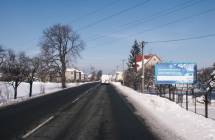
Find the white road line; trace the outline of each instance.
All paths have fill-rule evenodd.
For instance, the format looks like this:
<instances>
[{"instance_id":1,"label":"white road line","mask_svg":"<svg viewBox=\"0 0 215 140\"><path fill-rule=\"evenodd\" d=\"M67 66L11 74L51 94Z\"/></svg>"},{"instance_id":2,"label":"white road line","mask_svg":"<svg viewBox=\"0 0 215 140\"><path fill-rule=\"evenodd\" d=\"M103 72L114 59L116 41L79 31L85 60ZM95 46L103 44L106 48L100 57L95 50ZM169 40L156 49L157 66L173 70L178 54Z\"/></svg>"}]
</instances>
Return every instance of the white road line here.
<instances>
[{"instance_id":1,"label":"white road line","mask_svg":"<svg viewBox=\"0 0 215 140\"><path fill-rule=\"evenodd\" d=\"M75 99L72 103L74 103L80 99L80 97L79 97Z\"/></svg>"},{"instance_id":2,"label":"white road line","mask_svg":"<svg viewBox=\"0 0 215 140\"><path fill-rule=\"evenodd\" d=\"M88 90L83 94L78 97L74 100L71 102L74 103L78 101L78 100L84 96L85 96L93 89L91 88Z\"/></svg>"},{"instance_id":3,"label":"white road line","mask_svg":"<svg viewBox=\"0 0 215 140\"><path fill-rule=\"evenodd\" d=\"M35 128L30 131L21 137L24 139L26 138L36 131L50 121L55 117L53 116L50 117L45 121L39 125Z\"/></svg>"},{"instance_id":4,"label":"white road line","mask_svg":"<svg viewBox=\"0 0 215 140\"><path fill-rule=\"evenodd\" d=\"M78 101L78 100L84 96L85 96L89 93L87 91L86 93L79 96L79 97L72 101L72 103L74 103Z\"/></svg>"},{"instance_id":5,"label":"white road line","mask_svg":"<svg viewBox=\"0 0 215 140\"><path fill-rule=\"evenodd\" d=\"M31 135L32 134L40 128L46 124L54 118L54 116L49 117L46 121L45 121L39 125L35 128L30 131L24 135L23 134L22 139L24 139ZM93 88L89 88L91 89L87 90L85 94L83 94L71 102L74 103L78 101L78 100L84 96L86 96L91 90L95 88L96 87ZM97 87L99 86L95 86Z\"/></svg>"}]
</instances>

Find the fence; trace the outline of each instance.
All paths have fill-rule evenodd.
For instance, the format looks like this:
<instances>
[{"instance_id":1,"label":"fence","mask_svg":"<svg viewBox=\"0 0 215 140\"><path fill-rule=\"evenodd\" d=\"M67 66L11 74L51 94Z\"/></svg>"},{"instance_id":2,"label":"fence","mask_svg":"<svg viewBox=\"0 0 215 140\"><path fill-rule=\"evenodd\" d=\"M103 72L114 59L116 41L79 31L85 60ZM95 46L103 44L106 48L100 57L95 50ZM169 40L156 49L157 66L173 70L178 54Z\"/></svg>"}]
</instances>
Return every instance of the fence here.
<instances>
[{"instance_id":1,"label":"fence","mask_svg":"<svg viewBox=\"0 0 215 140\"><path fill-rule=\"evenodd\" d=\"M167 98L168 99L172 101L177 103L181 107L198 114L205 116L207 115L207 117L215 120L215 91L213 91L207 96L205 96L206 94L206 92L198 91L192 88L182 87L178 88L174 87L164 87L166 88L159 89L157 88L153 89L149 89L148 92L150 94L155 94L161 97ZM205 97L208 99L208 103L207 105L207 100L205 100Z\"/></svg>"}]
</instances>

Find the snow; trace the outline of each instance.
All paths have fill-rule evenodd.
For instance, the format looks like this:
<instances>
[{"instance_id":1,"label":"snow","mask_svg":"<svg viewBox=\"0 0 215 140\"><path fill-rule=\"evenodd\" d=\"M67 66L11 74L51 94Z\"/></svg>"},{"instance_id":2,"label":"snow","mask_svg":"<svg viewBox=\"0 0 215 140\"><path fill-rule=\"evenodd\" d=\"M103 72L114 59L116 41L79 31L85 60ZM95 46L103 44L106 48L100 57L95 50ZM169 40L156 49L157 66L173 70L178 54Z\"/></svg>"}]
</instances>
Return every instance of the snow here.
<instances>
[{"instance_id":1,"label":"snow","mask_svg":"<svg viewBox=\"0 0 215 140\"><path fill-rule=\"evenodd\" d=\"M205 114L205 110L204 97L205 99L204 95L200 95L204 93L205 92L199 92L199 90L194 90L194 95L198 96L196 98L196 113L204 116ZM213 91L210 98L211 98L210 103L208 105L208 117L212 119L215 119L215 95L214 91ZM194 112L195 112L195 98L192 94L188 94L188 110ZM181 93L179 92L182 96L183 95L183 102L178 103L178 105L182 106L180 107L186 108L186 97L185 92L184 90L183 94ZM164 97L169 98L169 94L164 94L166 95L162 95L162 97ZM152 91L152 93L150 92L148 93L153 94L151 93L155 94L155 91ZM177 103L177 96L175 96L175 100ZM168 91L166 92L168 93Z\"/></svg>"},{"instance_id":2,"label":"snow","mask_svg":"<svg viewBox=\"0 0 215 140\"><path fill-rule=\"evenodd\" d=\"M12 86L6 82L0 82L0 106L5 106L11 104L18 103L16 102L21 102L21 101L29 99L29 83L22 82L19 86L17 92L17 99L13 99L14 95L14 90ZM61 87L61 83L45 82L47 83L39 82L34 82L33 85L32 94L32 98L39 96L41 96L47 94L53 93L60 90L64 90ZM78 86L83 84L85 83L67 83L67 88Z\"/></svg>"},{"instance_id":3,"label":"snow","mask_svg":"<svg viewBox=\"0 0 215 140\"><path fill-rule=\"evenodd\" d=\"M112 83L115 87L135 108L137 112L136 113L141 117L145 119L146 113L150 119L146 120L151 124L158 129L160 129L159 131L167 134L161 134L163 137L163 139L174 139L197 140L215 140L215 121L189 111L187 111L174 102L167 100L169 99L159 97L159 96L147 94L142 94L130 88L123 86L119 83ZM169 132L173 133L171 138Z\"/></svg>"}]
</instances>

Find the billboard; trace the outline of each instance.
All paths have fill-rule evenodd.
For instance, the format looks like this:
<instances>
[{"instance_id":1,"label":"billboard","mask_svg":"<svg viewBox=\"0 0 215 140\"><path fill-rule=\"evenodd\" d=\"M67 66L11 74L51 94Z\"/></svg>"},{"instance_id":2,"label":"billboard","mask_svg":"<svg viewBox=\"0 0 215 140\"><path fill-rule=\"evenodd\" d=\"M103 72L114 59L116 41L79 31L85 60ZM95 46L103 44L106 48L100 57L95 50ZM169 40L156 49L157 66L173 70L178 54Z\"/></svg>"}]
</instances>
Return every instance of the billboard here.
<instances>
[{"instance_id":1,"label":"billboard","mask_svg":"<svg viewBox=\"0 0 215 140\"><path fill-rule=\"evenodd\" d=\"M160 63L155 65L155 83L158 84L190 84L194 83L196 79L196 75L197 69L196 64L192 63Z\"/></svg>"}]
</instances>

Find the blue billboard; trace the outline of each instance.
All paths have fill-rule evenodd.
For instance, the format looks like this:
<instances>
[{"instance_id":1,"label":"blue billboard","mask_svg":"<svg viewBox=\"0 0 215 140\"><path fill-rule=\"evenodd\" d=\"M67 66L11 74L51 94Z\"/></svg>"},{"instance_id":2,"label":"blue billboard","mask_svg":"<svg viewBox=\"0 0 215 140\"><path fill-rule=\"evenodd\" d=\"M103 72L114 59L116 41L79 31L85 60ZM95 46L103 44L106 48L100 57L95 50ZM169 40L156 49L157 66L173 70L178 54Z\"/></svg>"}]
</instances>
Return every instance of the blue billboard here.
<instances>
[{"instance_id":1,"label":"blue billboard","mask_svg":"<svg viewBox=\"0 0 215 140\"><path fill-rule=\"evenodd\" d=\"M160 63L155 65L155 83L158 84L192 84L194 83L196 79L196 75L197 69L196 64L192 63Z\"/></svg>"}]
</instances>

